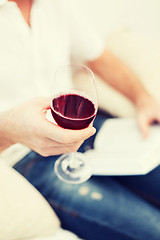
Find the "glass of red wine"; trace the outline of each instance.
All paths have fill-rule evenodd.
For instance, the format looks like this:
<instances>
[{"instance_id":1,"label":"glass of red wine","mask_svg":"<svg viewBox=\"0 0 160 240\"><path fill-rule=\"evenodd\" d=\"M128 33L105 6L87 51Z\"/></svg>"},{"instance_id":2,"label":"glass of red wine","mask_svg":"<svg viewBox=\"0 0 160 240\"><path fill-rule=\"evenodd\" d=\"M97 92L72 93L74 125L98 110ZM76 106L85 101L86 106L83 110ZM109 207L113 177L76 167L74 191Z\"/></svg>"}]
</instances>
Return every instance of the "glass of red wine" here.
<instances>
[{"instance_id":1,"label":"glass of red wine","mask_svg":"<svg viewBox=\"0 0 160 240\"><path fill-rule=\"evenodd\" d=\"M97 95L94 80L94 74L88 67L80 65L66 65L61 67L57 70L55 75L53 92L52 96L51 111L53 117L56 123L63 128L69 129L76 130L87 128L91 124L92 124L97 112ZM89 179L92 173L91 167L87 161L82 153L78 152L73 152L75 153L64 154L59 157L55 163L54 169L58 177L62 180L69 183L81 183Z\"/></svg>"}]
</instances>

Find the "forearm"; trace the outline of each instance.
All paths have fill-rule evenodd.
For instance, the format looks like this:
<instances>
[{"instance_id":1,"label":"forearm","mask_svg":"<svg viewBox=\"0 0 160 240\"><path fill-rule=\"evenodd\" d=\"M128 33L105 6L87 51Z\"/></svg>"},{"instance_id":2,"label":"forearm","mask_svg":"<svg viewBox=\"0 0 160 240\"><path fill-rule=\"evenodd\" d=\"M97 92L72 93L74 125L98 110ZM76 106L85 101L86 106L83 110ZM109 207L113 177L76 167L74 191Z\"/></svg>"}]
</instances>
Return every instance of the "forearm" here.
<instances>
[{"instance_id":1,"label":"forearm","mask_svg":"<svg viewBox=\"0 0 160 240\"><path fill-rule=\"evenodd\" d=\"M137 106L139 105L149 97L150 97L149 93L146 91L142 84L134 73L124 64L116 57L110 52L106 50L99 58L94 61L90 62L89 63L89 67L97 74L107 83L117 90L123 94L128 98Z\"/></svg>"}]
</instances>

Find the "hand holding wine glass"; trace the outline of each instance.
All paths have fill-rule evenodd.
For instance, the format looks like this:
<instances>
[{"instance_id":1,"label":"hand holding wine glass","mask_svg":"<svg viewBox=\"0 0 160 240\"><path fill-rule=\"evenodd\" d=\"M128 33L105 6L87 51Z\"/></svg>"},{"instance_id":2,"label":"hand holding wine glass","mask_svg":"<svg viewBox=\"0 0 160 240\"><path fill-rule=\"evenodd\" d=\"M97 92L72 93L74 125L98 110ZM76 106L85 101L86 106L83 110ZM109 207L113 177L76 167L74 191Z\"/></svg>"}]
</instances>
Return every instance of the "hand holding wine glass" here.
<instances>
[{"instance_id":1,"label":"hand holding wine glass","mask_svg":"<svg viewBox=\"0 0 160 240\"><path fill-rule=\"evenodd\" d=\"M53 98L51 105L51 109L52 115L57 124L63 128L75 130L84 129L88 127L93 121L96 115L97 109L97 98L95 86L94 81L94 76L91 70L85 66L77 65L66 65L57 70L55 77L54 85ZM72 153L63 155L56 161L55 166L55 171L60 179L70 183L80 183L87 180L91 175L91 167L83 157L83 154L75 152L77 153ZM72 87L72 83L74 84Z\"/></svg>"},{"instance_id":2,"label":"hand holding wine glass","mask_svg":"<svg viewBox=\"0 0 160 240\"><path fill-rule=\"evenodd\" d=\"M50 105L51 99L47 97L37 97L32 99L14 107L6 111L0 113L0 126L1 124L0 134L3 135L3 140L0 145L0 152L4 150L10 146L16 143L21 143L26 146L43 156L46 156L62 154L67 152L76 151L85 139L89 137L93 134L94 129L92 127L78 131L64 129L56 125L54 125L46 119L46 113L47 109L50 109Z\"/></svg>"}]
</instances>

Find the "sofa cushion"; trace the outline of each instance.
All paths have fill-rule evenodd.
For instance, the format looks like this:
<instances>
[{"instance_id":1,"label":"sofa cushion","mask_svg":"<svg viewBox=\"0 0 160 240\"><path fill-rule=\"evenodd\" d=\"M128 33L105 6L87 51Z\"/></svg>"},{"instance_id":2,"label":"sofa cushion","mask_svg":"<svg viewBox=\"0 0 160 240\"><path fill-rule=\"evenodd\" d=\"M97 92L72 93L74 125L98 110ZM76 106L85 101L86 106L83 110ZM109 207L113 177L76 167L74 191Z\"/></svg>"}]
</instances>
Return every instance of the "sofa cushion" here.
<instances>
[{"instance_id":1,"label":"sofa cushion","mask_svg":"<svg viewBox=\"0 0 160 240\"><path fill-rule=\"evenodd\" d=\"M47 202L33 186L22 176L17 172L9 166L3 162L0 162L0 240L6 240L29 239L33 237L46 236L53 235L59 228L60 223L57 217L54 212L50 206Z\"/></svg>"}]
</instances>

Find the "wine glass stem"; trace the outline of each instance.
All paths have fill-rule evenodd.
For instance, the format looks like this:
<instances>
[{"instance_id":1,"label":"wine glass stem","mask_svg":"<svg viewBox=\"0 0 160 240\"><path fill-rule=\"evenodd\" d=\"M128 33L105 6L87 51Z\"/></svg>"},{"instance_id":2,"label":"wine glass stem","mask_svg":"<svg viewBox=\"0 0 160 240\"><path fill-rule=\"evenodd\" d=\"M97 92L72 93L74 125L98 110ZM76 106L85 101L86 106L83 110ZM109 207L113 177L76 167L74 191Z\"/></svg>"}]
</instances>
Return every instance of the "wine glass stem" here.
<instances>
[{"instance_id":1,"label":"wine glass stem","mask_svg":"<svg viewBox=\"0 0 160 240\"><path fill-rule=\"evenodd\" d=\"M70 157L69 166L70 168L75 169L79 167L80 165L80 164L77 158L76 157L76 152L72 152L71 154L70 152Z\"/></svg>"}]
</instances>

